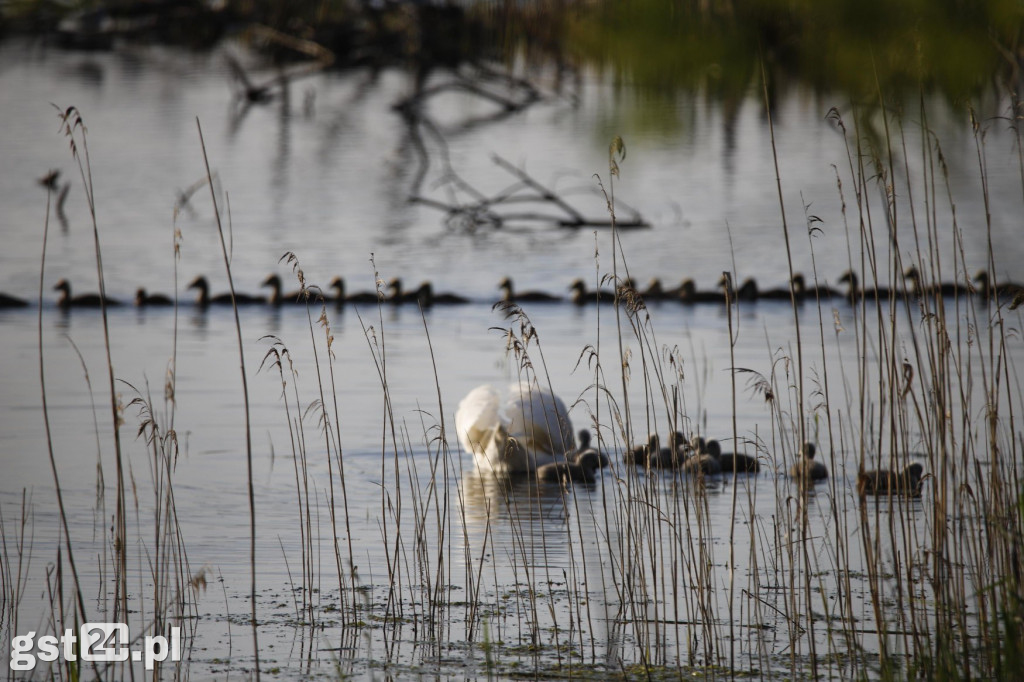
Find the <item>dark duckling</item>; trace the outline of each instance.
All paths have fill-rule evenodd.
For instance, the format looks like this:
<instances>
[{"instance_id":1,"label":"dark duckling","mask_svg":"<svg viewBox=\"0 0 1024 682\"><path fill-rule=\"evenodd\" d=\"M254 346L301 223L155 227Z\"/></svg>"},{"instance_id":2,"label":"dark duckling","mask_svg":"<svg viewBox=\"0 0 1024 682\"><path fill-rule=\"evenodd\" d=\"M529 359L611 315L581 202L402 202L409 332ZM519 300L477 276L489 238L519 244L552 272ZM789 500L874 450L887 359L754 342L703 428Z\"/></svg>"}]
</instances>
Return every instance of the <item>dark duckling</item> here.
<instances>
[{"instance_id":1,"label":"dark duckling","mask_svg":"<svg viewBox=\"0 0 1024 682\"><path fill-rule=\"evenodd\" d=\"M564 298L539 291L515 292L512 280L508 277L504 277L499 283L498 288L502 291L501 302L561 302Z\"/></svg>"},{"instance_id":2,"label":"dark duckling","mask_svg":"<svg viewBox=\"0 0 1024 682\"><path fill-rule=\"evenodd\" d=\"M790 477L797 480L805 482L816 482L825 480L828 476L827 468L821 463L813 459L816 453L816 448L814 444L808 442L803 445L800 451L798 459L791 468L789 472Z\"/></svg>"},{"instance_id":3,"label":"dark duckling","mask_svg":"<svg viewBox=\"0 0 1024 682\"><path fill-rule=\"evenodd\" d=\"M756 282L752 279L747 278L738 290L734 288L731 272L724 272L718 283L725 296L730 302L743 301L756 301L758 297L758 292Z\"/></svg>"},{"instance_id":4,"label":"dark duckling","mask_svg":"<svg viewBox=\"0 0 1024 682\"><path fill-rule=\"evenodd\" d=\"M659 437L655 432L649 435L647 443L635 446L624 453L624 460L626 464L641 466L647 466L651 460L651 453L659 454L660 442Z\"/></svg>"},{"instance_id":5,"label":"dark duckling","mask_svg":"<svg viewBox=\"0 0 1024 682\"><path fill-rule=\"evenodd\" d=\"M573 304L580 306L597 302L604 303L612 303L615 299L615 293L606 290L588 291L584 282L582 279L577 278L570 284L570 299Z\"/></svg>"},{"instance_id":6,"label":"dark duckling","mask_svg":"<svg viewBox=\"0 0 1024 682\"><path fill-rule=\"evenodd\" d=\"M852 271L848 270L839 277L838 284L847 284L847 290L843 297L851 304L858 302L863 294L859 288L857 275Z\"/></svg>"},{"instance_id":7,"label":"dark duckling","mask_svg":"<svg viewBox=\"0 0 1024 682\"><path fill-rule=\"evenodd\" d=\"M536 473L538 480L544 482L563 482L567 481L587 483L594 483L597 477L596 472L601 467L599 454L593 451L580 454L575 461L560 462L546 464L537 468Z\"/></svg>"},{"instance_id":8,"label":"dark duckling","mask_svg":"<svg viewBox=\"0 0 1024 682\"><path fill-rule=\"evenodd\" d=\"M650 466L653 468L666 469L676 469L681 467L691 453L691 446L680 431L675 431L669 434L669 447L652 450L653 454L650 458Z\"/></svg>"},{"instance_id":9,"label":"dark duckling","mask_svg":"<svg viewBox=\"0 0 1024 682\"><path fill-rule=\"evenodd\" d=\"M790 288L782 289L773 289L763 290L759 289L755 280L752 278L745 283L745 285L749 283L754 290L756 299L761 300L771 300L789 302L793 300L793 295Z\"/></svg>"},{"instance_id":10,"label":"dark duckling","mask_svg":"<svg viewBox=\"0 0 1024 682\"><path fill-rule=\"evenodd\" d=\"M581 429L578 433L579 444L575 458L577 462L584 457L588 457L592 454L597 456L600 468L604 468L610 464L610 460L607 455L600 452L595 448L591 446L592 437L588 429Z\"/></svg>"},{"instance_id":11,"label":"dark duckling","mask_svg":"<svg viewBox=\"0 0 1024 682\"><path fill-rule=\"evenodd\" d=\"M1013 299L1024 292L1024 286L1011 282L994 282L990 279L989 274L986 270L982 269L977 272L973 279L974 282L978 283L978 294L984 298L989 299Z\"/></svg>"},{"instance_id":12,"label":"dark duckling","mask_svg":"<svg viewBox=\"0 0 1024 682\"><path fill-rule=\"evenodd\" d=\"M709 453L717 457L723 473L758 473L760 470L760 465L758 461L755 457L742 453L722 453L720 443L716 440L710 440L707 444L707 449Z\"/></svg>"},{"instance_id":13,"label":"dark duckling","mask_svg":"<svg viewBox=\"0 0 1024 682\"><path fill-rule=\"evenodd\" d=\"M358 292L351 295L346 295L345 281L342 277L337 276L330 281L329 289L336 292L335 296L332 300L337 305L342 305L346 303L376 303L381 299L376 292Z\"/></svg>"},{"instance_id":14,"label":"dark duckling","mask_svg":"<svg viewBox=\"0 0 1024 682\"><path fill-rule=\"evenodd\" d=\"M796 300L812 299L816 297L821 300L836 299L843 298L843 294L838 290L832 288L825 284L818 284L815 286L808 286L803 275L799 273L795 273L791 279L791 283Z\"/></svg>"},{"instance_id":15,"label":"dark duckling","mask_svg":"<svg viewBox=\"0 0 1024 682\"><path fill-rule=\"evenodd\" d=\"M136 292L134 302L135 306L139 307L154 306L162 307L171 306L174 304L173 300L168 296L161 294L148 294L145 288L139 287Z\"/></svg>"},{"instance_id":16,"label":"dark duckling","mask_svg":"<svg viewBox=\"0 0 1024 682\"><path fill-rule=\"evenodd\" d=\"M62 279L52 288L62 293L57 302L58 307L66 309L73 307L88 307L95 308L100 307L104 303L108 306L120 306L122 302L106 297L101 299L101 295L92 293L72 296L70 283L66 279Z\"/></svg>"},{"instance_id":17,"label":"dark duckling","mask_svg":"<svg viewBox=\"0 0 1024 682\"><path fill-rule=\"evenodd\" d=\"M425 281L411 294L416 302L423 308L427 308L436 305L443 305L464 304L469 303L469 299L453 293L435 293L430 282ZM400 292L400 285L396 291Z\"/></svg>"},{"instance_id":18,"label":"dark duckling","mask_svg":"<svg viewBox=\"0 0 1024 682\"><path fill-rule=\"evenodd\" d=\"M683 470L690 474L713 475L721 473L722 469L717 456L707 448L709 444L703 438L695 437L691 442L692 454L683 461L682 466ZM716 444L717 446L717 441L710 441Z\"/></svg>"},{"instance_id":19,"label":"dark duckling","mask_svg":"<svg viewBox=\"0 0 1024 682\"><path fill-rule=\"evenodd\" d=\"M652 278L645 289L639 292L644 301L650 301L674 300L678 298L678 290L667 290L663 287L659 278Z\"/></svg>"},{"instance_id":20,"label":"dark duckling","mask_svg":"<svg viewBox=\"0 0 1024 682\"><path fill-rule=\"evenodd\" d=\"M903 471L899 473L889 470L861 471L858 475L857 487L859 496L864 497L868 495L886 495L916 497L921 497L923 466L919 463L915 462L906 466Z\"/></svg>"},{"instance_id":21,"label":"dark duckling","mask_svg":"<svg viewBox=\"0 0 1024 682\"><path fill-rule=\"evenodd\" d=\"M853 271L849 270L840 275L838 282L847 284L848 288L845 298L851 303L855 303L866 297L870 301L879 301L889 299L893 292L890 288L884 287L878 287L867 289L860 288L857 275Z\"/></svg>"},{"instance_id":22,"label":"dark duckling","mask_svg":"<svg viewBox=\"0 0 1024 682\"><path fill-rule=\"evenodd\" d=\"M903 276L910 284L909 292L919 297L924 296L932 296L953 297L959 295L964 295L968 293L967 287L952 282L944 283L940 283L925 286L922 282L922 277L914 264L905 269Z\"/></svg>"},{"instance_id":23,"label":"dark duckling","mask_svg":"<svg viewBox=\"0 0 1024 682\"><path fill-rule=\"evenodd\" d=\"M1011 302L1010 309L1014 310L1024 302L1024 285L1020 285L1013 282L1000 282L994 285L988 277L988 270L979 270L974 276L974 282L978 282L978 295L984 298Z\"/></svg>"},{"instance_id":24,"label":"dark duckling","mask_svg":"<svg viewBox=\"0 0 1024 682\"><path fill-rule=\"evenodd\" d=\"M20 308L28 306L28 302L22 299L4 293L0 293L0 308Z\"/></svg>"},{"instance_id":25,"label":"dark duckling","mask_svg":"<svg viewBox=\"0 0 1024 682\"><path fill-rule=\"evenodd\" d=\"M393 304L419 303L419 290L408 292L403 289L402 279L394 276L388 283L386 289L391 293L386 297L386 301Z\"/></svg>"},{"instance_id":26,"label":"dark duckling","mask_svg":"<svg viewBox=\"0 0 1024 682\"><path fill-rule=\"evenodd\" d=\"M702 303L724 303L726 299L723 291L700 291L696 289L696 285L692 279L687 278L683 280L678 290L678 299L683 303L689 304Z\"/></svg>"},{"instance_id":27,"label":"dark duckling","mask_svg":"<svg viewBox=\"0 0 1024 682\"><path fill-rule=\"evenodd\" d=\"M214 296L210 296L209 291L209 284L205 277L200 275L193 280L188 286L189 289L197 289L198 292L195 304L200 307L206 307L213 304L220 305L229 305L233 302L230 292L219 294ZM255 296L235 292L235 302L239 305L263 304L267 302L263 297Z\"/></svg>"},{"instance_id":28,"label":"dark duckling","mask_svg":"<svg viewBox=\"0 0 1024 682\"><path fill-rule=\"evenodd\" d=\"M283 283L280 277L276 274L271 274L261 282L261 287L271 287L271 293L267 300L270 305L277 306L287 303L296 303L301 304L306 302L306 296L303 291L294 291L287 294L282 294ZM315 298L315 294L311 290L309 293L310 298Z\"/></svg>"}]
</instances>

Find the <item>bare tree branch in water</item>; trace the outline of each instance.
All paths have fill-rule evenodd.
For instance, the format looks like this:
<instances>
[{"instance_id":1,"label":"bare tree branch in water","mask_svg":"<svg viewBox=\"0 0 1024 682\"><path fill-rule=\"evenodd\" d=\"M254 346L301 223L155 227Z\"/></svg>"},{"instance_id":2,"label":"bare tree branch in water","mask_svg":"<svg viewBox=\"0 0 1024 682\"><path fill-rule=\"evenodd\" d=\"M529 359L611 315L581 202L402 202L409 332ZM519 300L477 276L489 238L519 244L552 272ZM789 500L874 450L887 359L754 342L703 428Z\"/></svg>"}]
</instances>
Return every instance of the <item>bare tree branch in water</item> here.
<instances>
[{"instance_id":1,"label":"bare tree branch in water","mask_svg":"<svg viewBox=\"0 0 1024 682\"><path fill-rule=\"evenodd\" d=\"M544 185L523 170L498 155L491 156L495 165L515 179L512 184L489 196L463 178L452 166L446 138L427 110L428 100L443 93L462 92L497 104L497 112L463 121L454 129L459 133L484 124L493 124L526 109L542 99L539 89L529 80L475 64L472 79L465 73L455 73L450 80L427 86L425 77L418 78L416 92L393 106L408 126L409 140L419 160L410 188L409 201L427 206L443 212L448 226L472 232L482 227L500 228L512 223L520 224L553 225L564 228L611 227L608 218L589 218L568 202L563 195ZM423 189L433 160L425 137L431 138L440 168L434 187L443 188L447 195L447 200L425 195ZM625 229L650 227L637 211L627 205L621 205L629 217L617 220L617 227Z\"/></svg>"},{"instance_id":2,"label":"bare tree branch in water","mask_svg":"<svg viewBox=\"0 0 1024 682\"><path fill-rule=\"evenodd\" d=\"M298 38L260 24L253 24L248 29L251 38L284 47L311 58L311 60L296 63L288 67L278 66L275 77L260 83L254 82L239 60L229 52L225 57L235 81L239 86L235 96L242 108L238 115L240 120L251 105L268 103L278 97L287 100L289 85L296 80L316 74L328 68L335 63L335 57L332 51L313 41Z\"/></svg>"},{"instance_id":3,"label":"bare tree branch in water","mask_svg":"<svg viewBox=\"0 0 1024 682\"><path fill-rule=\"evenodd\" d=\"M587 217L564 199L562 195L543 185L523 170L498 155L493 155L492 160L498 167L513 176L516 181L490 196L478 190L454 171L445 158L446 168L437 184L448 189L448 202L413 193L408 200L445 212L447 224L471 231L483 226L499 228L511 223L549 224L562 228L594 228L611 226L610 219ZM618 202L620 208L630 215L616 219L616 226L620 229L646 228L650 226L635 209ZM514 207L527 207L517 211Z\"/></svg>"}]
</instances>

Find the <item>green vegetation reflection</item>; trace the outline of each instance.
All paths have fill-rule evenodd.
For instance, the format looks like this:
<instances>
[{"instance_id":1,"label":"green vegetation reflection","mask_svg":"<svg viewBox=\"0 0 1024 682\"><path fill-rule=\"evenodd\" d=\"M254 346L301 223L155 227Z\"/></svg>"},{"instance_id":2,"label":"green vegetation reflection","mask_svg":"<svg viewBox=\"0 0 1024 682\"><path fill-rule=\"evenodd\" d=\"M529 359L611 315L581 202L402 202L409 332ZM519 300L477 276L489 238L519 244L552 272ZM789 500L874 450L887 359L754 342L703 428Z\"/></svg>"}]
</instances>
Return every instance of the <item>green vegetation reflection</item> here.
<instances>
[{"instance_id":1,"label":"green vegetation reflection","mask_svg":"<svg viewBox=\"0 0 1024 682\"><path fill-rule=\"evenodd\" d=\"M992 2L841 0L826 3L807 0L751 0L735 2L639 0L627 3L605 0L581 7L570 25L571 43L584 60L598 65L604 72L648 90L670 93L680 89L700 89L721 97L741 97L758 73L761 54L777 84L796 81L822 91L842 91L856 100L877 101L879 91L888 95L917 90L940 93L953 102L981 95L994 85L1010 88L1021 59L1022 5L1005 0Z\"/></svg>"}]
</instances>

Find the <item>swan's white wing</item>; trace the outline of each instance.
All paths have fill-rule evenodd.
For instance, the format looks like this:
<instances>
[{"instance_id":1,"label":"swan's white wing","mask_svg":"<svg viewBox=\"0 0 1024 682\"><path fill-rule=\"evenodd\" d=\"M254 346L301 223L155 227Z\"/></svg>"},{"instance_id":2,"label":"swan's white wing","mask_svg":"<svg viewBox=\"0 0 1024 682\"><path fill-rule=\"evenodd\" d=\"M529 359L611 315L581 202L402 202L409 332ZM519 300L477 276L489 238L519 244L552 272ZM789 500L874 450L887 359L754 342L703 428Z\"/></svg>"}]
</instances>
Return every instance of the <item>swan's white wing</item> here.
<instances>
[{"instance_id":1,"label":"swan's white wing","mask_svg":"<svg viewBox=\"0 0 1024 682\"><path fill-rule=\"evenodd\" d=\"M462 399L455 416L455 424L459 440L465 450L475 453L484 450L493 439L496 428L503 424L499 413L500 399L498 392L491 385L482 385L473 390Z\"/></svg>"},{"instance_id":2,"label":"swan's white wing","mask_svg":"<svg viewBox=\"0 0 1024 682\"><path fill-rule=\"evenodd\" d=\"M502 475L514 472L529 471L529 465L520 454L520 449L509 443L506 421L500 412L500 396L494 388L488 385L483 385L473 390L463 398L459 405L455 418L456 429L460 442L464 449L472 453L477 467L481 471Z\"/></svg>"},{"instance_id":3,"label":"swan's white wing","mask_svg":"<svg viewBox=\"0 0 1024 682\"><path fill-rule=\"evenodd\" d=\"M472 452L478 469L499 474L531 472L543 464L564 460L565 453L575 448L574 435L566 406L557 396L533 383L525 381L511 386L510 395L502 408L499 393L489 385L478 387L465 396L459 405L455 418L455 424L460 443L466 451Z\"/></svg>"},{"instance_id":4,"label":"swan's white wing","mask_svg":"<svg viewBox=\"0 0 1024 682\"><path fill-rule=\"evenodd\" d=\"M509 435L518 440L527 451L534 467L553 461L561 461L565 454L575 448L575 439L568 411L563 401L547 389L534 382L523 381L510 386L510 394L505 407Z\"/></svg>"}]
</instances>

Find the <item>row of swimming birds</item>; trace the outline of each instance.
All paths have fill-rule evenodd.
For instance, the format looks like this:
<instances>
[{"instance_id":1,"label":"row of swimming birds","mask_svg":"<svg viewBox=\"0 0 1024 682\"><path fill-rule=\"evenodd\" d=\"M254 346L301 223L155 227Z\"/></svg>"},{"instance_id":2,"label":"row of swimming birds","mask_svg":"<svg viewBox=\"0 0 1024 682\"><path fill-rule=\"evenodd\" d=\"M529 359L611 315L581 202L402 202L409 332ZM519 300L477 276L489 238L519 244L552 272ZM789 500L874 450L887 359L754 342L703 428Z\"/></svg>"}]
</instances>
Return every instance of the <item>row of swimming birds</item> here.
<instances>
[{"instance_id":1,"label":"row of swimming birds","mask_svg":"<svg viewBox=\"0 0 1024 682\"><path fill-rule=\"evenodd\" d=\"M710 476L721 474L758 473L762 468L757 458L745 453L723 452L717 440L694 436L687 442L679 431L669 435L670 447L659 447L658 435L652 434L647 443L633 447L624 453L623 459L626 464L657 470L681 471L694 476ZM596 482L598 470L610 464L609 458L591 446L591 435L587 429L579 431L579 448L567 454L565 462L548 463L537 468L537 479L547 482ZM899 496L920 497L922 490L923 466L915 461L899 472L884 469L858 472L857 493L862 497L870 495L882 496L890 494ZM806 485L825 481L828 477L828 467L814 459L817 447L808 441L801 448L796 461L787 472L789 477Z\"/></svg>"},{"instance_id":2,"label":"row of swimming birds","mask_svg":"<svg viewBox=\"0 0 1024 682\"><path fill-rule=\"evenodd\" d=\"M455 419L456 431L463 448L472 453L478 470L500 476L531 475L544 482L596 482L600 469L610 464L610 459L593 446L590 431L580 429L577 443L564 402L549 390L533 382L524 381L510 386L503 404L501 393L489 385L476 387L460 402ZM624 464L652 470L680 471L697 476L711 476L724 473L758 473L762 466L757 458L743 453L723 453L718 441L695 436L688 440L679 432L670 433L668 447L661 447L658 434L651 434L646 442L629 449L623 455ZM887 470L859 471L857 487L860 496L875 495L920 496L923 478L923 467L915 461L900 472ZM805 443L787 475L808 487L829 477L827 467L815 458L816 449L813 443Z\"/></svg>"},{"instance_id":3,"label":"row of swimming birds","mask_svg":"<svg viewBox=\"0 0 1024 682\"><path fill-rule=\"evenodd\" d=\"M230 305L233 301L238 305L278 305L322 301L339 305L350 303L375 303L379 301L394 303L419 303L427 305L450 303L466 303L470 300L451 294L435 294L429 282L425 282L412 292L403 290L401 280L393 278L379 296L376 292L361 292L347 296L344 279L338 277L334 278L328 288L334 295L325 295L320 289L310 287L305 294L300 291L283 294L283 283L279 275L269 275L260 285L271 289L267 296L236 292L233 297L230 291L211 295L209 281L203 276L198 276L186 287L197 292L192 304L203 309L213 305ZM70 282L66 279L62 279L52 288L60 293L56 303L58 308L98 308L104 305L112 307L125 305L125 301L96 293L73 295ZM174 305L174 299L164 294L153 294L142 288L138 288L133 302L136 307L168 307ZM0 308L27 307L28 301L0 292Z\"/></svg>"},{"instance_id":4,"label":"row of swimming birds","mask_svg":"<svg viewBox=\"0 0 1024 682\"><path fill-rule=\"evenodd\" d=\"M742 453L723 453L718 441L695 436L687 442L681 432L677 431L669 435L669 447L659 447L659 437L651 433L647 443L636 446L625 453L624 459L627 464L659 469L680 469L690 474L711 475L726 473L758 473L761 468L757 457ZM915 462L906 466L902 472L887 470L859 471L857 482L858 491L861 496L894 494L920 497L923 478L923 466ZM829 471L823 463L815 459L816 445L807 441L800 449L797 459L787 472L789 477L800 482L813 484L827 480Z\"/></svg>"},{"instance_id":5,"label":"row of swimming birds","mask_svg":"<svg viewBox=\"0 0 1024 682\"><path fill-rule=\"evenodd\" d=\"M600 302L611 303L617 298L627 300L637 296L645 301L674 301L687 304L761 300L796 301L817 299L849 302L887 300L892 296L962 296L973 295L1010 301L1013 309L1024 301L1024 285L993 282L986 270L979 271L970 284L945 283L932 286L924 285L916 268L912 266L903 275L908 285L905 289L861 288L856 275L851 270L844 273L837 282L847 285L845 292L824 284L808 285L802 274L793 275L790 288L761 290L752 277L735 289L730 273L723 273L716 290L698 290L692 278L683 280L678 287L665 288L656 277L642 290L628 277L616 291L607 289L588 290L582 278L574 280L569 288L569 297L564 297L541 291L515 291L511 278L505 277L499 283L500 303L548 303L569 302L578 305ZM401 279L395 277L378 291L347 293L344 278L334 277L325 292L313 286L303 291L285 292L281 277L273 273L260 284L271 292L266 296L235 292L234 301L239 305L276 305L322 301L333 305L386 303L397 304L409 303L425 306L471 303L473 299L451 293L437 293L428 281L409 291L403 288ZM53 288L61 293L56 303L59 308L81 308L124 305L124 301L94 293L73 295L69 281L62 278ZM209 283L204 276L198 276L187 287L197 291L194 304L200 307L231 304L233 296L228 292L211 295ZM136 306L171 306L174 302L171 297L161 294L151 294L141 287L133 300ZM27 307L26 300L0 292L0 308Z\"/></svg>"}]
</instances>

